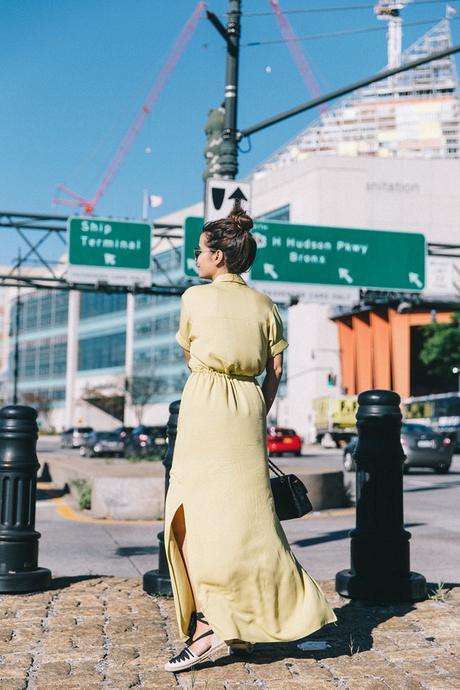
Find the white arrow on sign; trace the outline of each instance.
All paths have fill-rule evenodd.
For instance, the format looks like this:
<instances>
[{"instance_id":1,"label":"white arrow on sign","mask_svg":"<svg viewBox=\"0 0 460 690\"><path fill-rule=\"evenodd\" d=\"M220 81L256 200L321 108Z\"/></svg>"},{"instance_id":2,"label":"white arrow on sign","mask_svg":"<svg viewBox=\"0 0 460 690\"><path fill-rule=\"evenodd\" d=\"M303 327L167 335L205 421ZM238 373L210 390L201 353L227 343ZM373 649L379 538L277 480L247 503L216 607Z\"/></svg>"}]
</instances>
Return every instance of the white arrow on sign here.
<instances>
[{"instance_id":1,"label":"white arrow on sign","mask_svg":"<svg viewBox=\"0 0 460 690\"><path fill-rule=\"evenodd\" d=\"M195 260L190 258L187 258L187 268L188 270L192 270L198 273L198 269Z\"/></svg>"},{"instance_id":2,"label":"white arrow on sign","mask_svg":"<svg viewBox=\"0 0 460 690\"><path fill-rule=\"evenodd\" d=\"M423 288L423 283L422 283L418 274L416 273L410 272L409 275L409 282L419 288Z\"/></svg>"},{"instance_id":3,"label":"white arrow on sign","mask_svg":"<svg viewBox=\"0 0 460 690\"><path fill-rule=\"evenodd\" d=\"M104 253L104 261L106 265L116 266L116 257L114 254L108 253Z\"/></svg>"},{"instance_id":4,"label":"white arrow on sign","mask_svg":"<svg viewBox=\"0 0 460 690\"><path fill-rule=\"evenodd\" d=\"M338 269L339 277L340 279L344 279L347 283L352 284L353 280L349 273L349 270L345 268L340 268Z\"/></svg>"},{"instance_id":5,"label":"white arrow on sign","mask_svg":"<svg viewBox=\"0 0 460 690\"><path fill-rule=\"evenodd\" d=\"M264 266L264 274L269 275L275 280L279 277L275 270L275 268L273 264L264 263L263 268Z\"/></svg>"}]
</instances>

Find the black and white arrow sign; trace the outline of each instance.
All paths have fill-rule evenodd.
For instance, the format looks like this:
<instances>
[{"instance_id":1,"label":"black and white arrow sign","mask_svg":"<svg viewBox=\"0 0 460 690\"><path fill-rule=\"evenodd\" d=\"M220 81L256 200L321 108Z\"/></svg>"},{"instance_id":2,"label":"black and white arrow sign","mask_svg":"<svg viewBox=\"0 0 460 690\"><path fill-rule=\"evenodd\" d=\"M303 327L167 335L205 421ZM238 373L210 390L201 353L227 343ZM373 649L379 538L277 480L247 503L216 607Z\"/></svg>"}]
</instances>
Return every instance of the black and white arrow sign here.
<instances>
[{"instance_id":1,"label":"black and white arrow sign","mask_svg":"<svg viewBox=\"0 0 460 690\"><path fill-rule=\"evenodd\" d=\"M234 205L235 201L239 201L244 210L250 213L250 183L233 180L208 179L206 185L205 208L205 222L219 219L227 216L231 211Z\"/></svg>"}]
</instances>

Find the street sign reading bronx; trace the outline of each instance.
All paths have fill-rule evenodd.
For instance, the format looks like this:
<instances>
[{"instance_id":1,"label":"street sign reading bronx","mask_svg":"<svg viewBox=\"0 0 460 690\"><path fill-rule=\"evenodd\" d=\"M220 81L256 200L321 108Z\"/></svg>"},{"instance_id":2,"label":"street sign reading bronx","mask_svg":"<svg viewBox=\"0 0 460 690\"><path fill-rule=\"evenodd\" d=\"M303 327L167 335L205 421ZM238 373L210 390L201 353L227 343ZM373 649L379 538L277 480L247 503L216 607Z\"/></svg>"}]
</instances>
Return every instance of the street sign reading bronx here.
<instances>
[{"instance_id":1,"label":"street sign reading bronx","mask_svg":"<svg viewBox=\"0 0 460 690\"><path fill-rule=\"evenodd\" d=\"M304 283L405 291L421 291L425 285L425 264L426 248L424 235L417 233L353 229L322 226L299 225L276 222L257 222L253 230L258 246L257 256L251 272L251 281L298 283Z\"/></svg>"},{"instance_id":2,"label":"street sign reading bronx","mask_svg":"<svg viewBox=\"0 0 460 690\"><path fill-rule=\"evenodd\" d=\"M352 288L368 288L405 291L421 291L425 285L425 238L422 234L416 233L339 228L323 226L294 225L289 223L256 221L252 230L258 246L257 256L251 271L251 281L262 288L282 289L289 287L294 295L297 287L305 284L337 286ZM196 217L188 217L185 222L184 269L186 275L196 277L197 273L192 247L197 246L202 229L203 219Z\"/></svg>"},{"instance_id":3,"label":"street sign reading bronx","mask_svg":"<svg viewBox=\"0 0 460 690\"><path fill-rule=\"evenodd\" d=\"M151 241L152 229L149 223L130 221L114 220L110 218L89 218L77 216L68 219L68 246L69 256L68 279L72 281L93 283L103 281L113 285L131 285L135 283L148 287L151 283Z\"/></svg>"}]
</instances>

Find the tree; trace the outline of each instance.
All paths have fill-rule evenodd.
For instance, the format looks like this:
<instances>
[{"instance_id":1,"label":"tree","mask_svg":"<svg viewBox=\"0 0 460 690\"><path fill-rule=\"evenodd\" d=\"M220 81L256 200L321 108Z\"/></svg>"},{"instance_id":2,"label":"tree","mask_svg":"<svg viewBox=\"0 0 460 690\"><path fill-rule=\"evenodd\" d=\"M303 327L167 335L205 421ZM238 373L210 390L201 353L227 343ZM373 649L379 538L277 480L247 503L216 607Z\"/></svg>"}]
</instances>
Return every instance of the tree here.
<instances>
[{"instance_id":1,"label":"tree","mask_svg":"<svg viewBox=\"0 0 460 690\"><path fill-rule=\"evenodd\" d=\"M92 387L87 385L82 393L82 400L91 404L106 413L123 422L125 397L122 391L117 390L117 387L112 385L108 386Z\"/></svg>"},{"instance_id":2,"label":"tree","mask_svg":"<svg viewBox=\"0 0 460 690\"><path fill-rule=\"evenodd\" d=\"M447 324L443 324L433 323L423 328L424 342L420 352L420 357L424 364L427 365L429 373L440 376L444 376L452 371L453 367L460 366L460 312L453 313L451 323Z\"/></svg>"},{"instance_id":3,"label":"tree","mask_svg":"<svg viewBox=\"0 0 460 690\"><path fill-rule=\"evenodd\" d=\"M36 409L39 417L41 417L45 424L45 427L49 429L51 427L50 422L51 403L51 399L46 395L35 393L29 392L31 393L24 393L22 397L23 403L32 407Z\"/></svg>"},{"instance_id":4,"label":"tree","mask_svg":"<svg viewBox=\"0 0 460 690\"><path fill-rule=\"evenodd\" d=\"M159 390L159 385L157 379L152 374L148 374L141 376L136 375L125 379L125 390L130 395L132 406L133 406L138 424L142 424L145 406L150 402L152 398Z\"/></svg>"}]
</instances>

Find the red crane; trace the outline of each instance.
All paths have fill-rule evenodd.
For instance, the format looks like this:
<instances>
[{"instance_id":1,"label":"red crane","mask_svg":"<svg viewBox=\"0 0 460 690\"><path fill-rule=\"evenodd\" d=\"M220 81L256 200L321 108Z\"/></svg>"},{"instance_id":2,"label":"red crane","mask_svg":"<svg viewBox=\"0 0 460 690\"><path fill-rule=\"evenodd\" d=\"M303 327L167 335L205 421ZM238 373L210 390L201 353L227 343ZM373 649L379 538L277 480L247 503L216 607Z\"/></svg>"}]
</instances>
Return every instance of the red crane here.
<instances>
[{"instance_id":1,"label":"red crane","mask_svg":"<svg viewBox=\"0 0 460 690\"><path fill-rule=\"evenodd\" d=\"M53 201L59 204L81 207L85 213L92 214L97 204L116 174L136 138L143 126L155 103L188 44L196 28L199 19L206 6L206 2L200 1L189 19L183 28L166 61L140 109L137 113L133 122L111 160L101 179L99 186L91 199L87 199L59 183L57 189L67 195L69 198L56 197Z\"/></svg>"},{"instance_id":2,"label":"red crane","mask_svg":"<svg viewBox=\"0 0 460 690\"><path fill-rule=\"evenodd\" d=\"M320 89L313 73L300 47L298 38L290 23L282 11L278 0L269 0L271 6L275 14L281 33L287 44L287 46L310 94L314 99L321 95ZM321 113L327 110L327 106L322 106Z\"/></svg>"}]
</instances>

